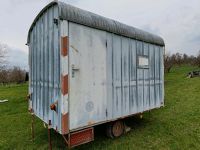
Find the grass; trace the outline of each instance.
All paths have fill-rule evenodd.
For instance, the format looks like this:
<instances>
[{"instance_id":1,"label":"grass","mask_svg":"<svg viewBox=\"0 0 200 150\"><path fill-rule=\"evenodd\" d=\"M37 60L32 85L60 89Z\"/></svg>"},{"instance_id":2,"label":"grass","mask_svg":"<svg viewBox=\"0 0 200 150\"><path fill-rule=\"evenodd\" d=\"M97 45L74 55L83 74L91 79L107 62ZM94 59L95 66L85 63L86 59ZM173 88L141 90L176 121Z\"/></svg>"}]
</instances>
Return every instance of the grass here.
<instances>
[{"instance_id":1,"label":"grass","mask_svg":"<svg viewBox=\"0 0 200 150\"><path fill-rule=\"evenodd\" d=\"M104 127L100 126L95 129L95 141L75 148L79 150L102 149L115 150L125 149L130 150L134 149L139 150L151 149L168 150L176 150L200 149L200 77L189 79L185 77L186 73L197 68L187 66L183 66L181 67L174 67L170 73L165 76L165 107L160 109L154 110L150 113L145 113L143 119L141 119L134 117L128 119L127 124L133 129L128 133L120 137L121 138L111 139L107 138L103 132ZM0 87L0 99L7 99L10 101L5 103L0 103L0 149L48 149L47 129L44 128L42 122L38 119L36 119L35 132L36 137L34 142L31 141L31 130L30 132L31 118L27 111L27 103L26 99L27 91L27 84L20 86L13 85L9 87ZM53 144L53 149L65 149L64 141L61 136L53 132L52 138Z\"/></svg>"}]
</instances>

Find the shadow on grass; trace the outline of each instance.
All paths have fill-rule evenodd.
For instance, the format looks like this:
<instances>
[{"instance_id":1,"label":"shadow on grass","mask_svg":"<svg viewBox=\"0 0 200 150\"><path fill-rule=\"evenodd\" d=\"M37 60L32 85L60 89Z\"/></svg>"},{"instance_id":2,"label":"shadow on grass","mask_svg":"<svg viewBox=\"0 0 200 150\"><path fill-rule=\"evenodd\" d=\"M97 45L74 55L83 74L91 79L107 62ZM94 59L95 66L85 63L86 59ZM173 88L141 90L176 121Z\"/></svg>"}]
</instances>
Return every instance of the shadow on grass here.
<instances>
[{"instance_id":1,"label":"shadow on grass","mask_svg":"<svg viewBox=\"0 0 200 150\"><path fill-rule=\"evenodd\" d=\"M111 139L106 136L106 124L99 125L94 127L94 134L95 140L93 140L95 141L73 148L78 150L99 149L109 149L109 147L114 147L112 146L116 144L114 143L119 143L121 139L125 139L126 141L127 136L129 136L128 134L132 132L139 132L149 125L150 122L153 123L154 119L152 118L150 113L145 113L143 118L142 119L138 116L128 117L130 118L123 119L128 126L131 127L131 131L129 133L125 134L118 138ZM56 149L66 149L66 147L67 147L65 142L61 135L56 132L52 130L51 132L52 134L52 140L53 148Z\"/></svg>"}]
</instances>

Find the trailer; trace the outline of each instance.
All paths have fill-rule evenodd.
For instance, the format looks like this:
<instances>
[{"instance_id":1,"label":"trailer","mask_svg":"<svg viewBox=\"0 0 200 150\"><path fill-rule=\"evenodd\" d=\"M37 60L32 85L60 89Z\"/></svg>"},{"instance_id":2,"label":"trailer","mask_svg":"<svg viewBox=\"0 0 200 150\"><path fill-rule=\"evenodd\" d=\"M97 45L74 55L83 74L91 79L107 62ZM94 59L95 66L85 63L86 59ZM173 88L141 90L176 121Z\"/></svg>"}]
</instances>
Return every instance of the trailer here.
<instances>
[{"instance_id":1,"label":"trailer","mask_svg":"<svg viewBox=\"0 0 200 150\"><path fill-rule=\"evenodd\" d=\"M107 133L110 137L118 137L123 133L124 129L123 119L130 116L164 106L164 67L163 62L164 48L165 44L162 38L158 36L121 23L95 14L72 6L62 2L54 1L43 8L33 22L29 30L28 35L27 44L29 48L29 93L28 97L29 105L29 111L34 115L41 119L44 123L48 125L49 130L53 129L62 135L69 147L73 147L94 140L94 126L106 123L108 124Z\"/></svg>"}]
</instances>

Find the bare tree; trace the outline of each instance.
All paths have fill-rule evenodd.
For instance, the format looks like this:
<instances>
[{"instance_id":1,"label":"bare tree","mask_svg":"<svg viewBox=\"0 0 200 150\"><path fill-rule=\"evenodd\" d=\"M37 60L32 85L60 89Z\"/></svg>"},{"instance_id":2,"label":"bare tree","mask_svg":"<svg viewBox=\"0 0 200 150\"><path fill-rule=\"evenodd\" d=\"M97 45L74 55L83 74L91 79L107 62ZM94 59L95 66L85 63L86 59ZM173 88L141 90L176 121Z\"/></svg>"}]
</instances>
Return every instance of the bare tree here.
<instances>
[{"instance_id":1,"label":"bare tree","mask_svg":"<svg viewBox=\"0 0 200 150\"><path fill-rule=\"evenodd\" d=\"M199 68L200 66L200 52L199 50L197 57L196 56L195 66L196 64Z\"/></svg>"},{"instance_id":2,"label":"bare tree","mask_svg":"<svg viewBox=\"0 0 200 150\"><path fill-rule=\"evenodd\" d=\"M164 69L165 73L169 73L171 69L172 68L174 63L174 59L173 54L171 57L170 54L169 52L165 54L164 59Z\"/></svg>"},{"instance_id":3,"label":"bare tree","mask_svg":"<svg viewBox=\"0 0 200 150\"><path fill-rule=\"evenodd\" d=\"M182 63L182 54L181 54L177 52L175 55L176 57L176 64L180 66Z\"/></svg>"},{"instance_id":4,"label":"bare tree","mask_svg":"<svg viewBox=\"0 0 200 150\"><path fill-rule=\"evenodd\" d=\"M5 69L6 65L6 64L7 60L6 62L7 51L8 47L4 44L1 44L0 42L0 71L4 69Z\"/></svg>"},{"instance_id":5,"label":"bare tree","mask_svg":"<svg viewBox=\"0 0 200 150\"><path fill-rule=\"evenodd\" d=\"M188 64L189 60L188 62L189 58L189 56L188 55L184 53L182 58L183 60L181 61L185 64Z\"/></svg>"},{"instance_id":6,"label":"bare tree","mask_svg":"<svg viewBox=\"0 0 200 150\"><path fill-rule=\"evenodd\" d=\"M196 66L196 57L192 55L190 56L189 56L188 60L189 58L188 63L189 64L193 66Z\"/></svg>"},{"instance_id":7,"label":"bare tree","mask_svg":"<svg viewBox=\"0 0 200 150\"><path fill-rule=\"evenodd\" d=\"M23 70L19 67L15 67L17 66L13 67L13 69L10 69L9 74L9 80L10 82L21 83L25 82L26 72L27 71Z\"/></svg>"},{"instance_id":8,"label":"bare tree","mask_svg":"<svg viewBox=\"0 0 200 150\"><path fill-rule=\"evenodd\" d=\"M9 71L5 69L1 69L0 72L0 84L3 84L4 85L8 83L9 81Z\"/></svg>"}]
</instances>

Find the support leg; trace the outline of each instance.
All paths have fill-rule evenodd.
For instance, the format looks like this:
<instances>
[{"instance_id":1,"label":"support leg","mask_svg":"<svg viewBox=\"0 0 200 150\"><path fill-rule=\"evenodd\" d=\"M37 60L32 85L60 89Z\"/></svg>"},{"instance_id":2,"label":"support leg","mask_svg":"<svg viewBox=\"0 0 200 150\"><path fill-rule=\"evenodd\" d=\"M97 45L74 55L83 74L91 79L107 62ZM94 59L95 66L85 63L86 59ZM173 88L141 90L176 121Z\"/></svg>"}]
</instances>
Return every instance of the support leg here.
<instances>
[{"instance_id":1,"label":"support leg","mask_svg":"<svg viewBox=\"0 0 200 150\"><path fill-rule=\"evenodd\" d=\"M68 149L71 149L70 140L70 132L68 135Z\"/></svg>"},{"instance_id":2,"label":"support leg","mask_svg":"<svg viewBox=\"0 0 200 150\"><path fill-rule=\"evenodd\" d=\"M51 128L48 127L48 134L49 146L49 150L53 150L52 149L51 136Z\"/></svg>"},{"instance_id":3,"label":"support leg","mask_svg":"<svg viewBox=\"0 0 200 150\"><path fill-rule=\"evenodd\" d=\"M48 130L48 134L49 146L49 150L52 150L52 146L51 137L51 121L49 121Z\"/></svg>"},{"instance_id":4,"label":"support leg","mask_svg":"<svg viewBox=\"0 0 200 150\"><path fill-rule=\"evenodd\" d=\"M32 141L34 141L34 115L35 114L31 113L31 119L32 117L31 125L31 129L32 137Z\"/></svg>"}]
</instances>

